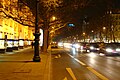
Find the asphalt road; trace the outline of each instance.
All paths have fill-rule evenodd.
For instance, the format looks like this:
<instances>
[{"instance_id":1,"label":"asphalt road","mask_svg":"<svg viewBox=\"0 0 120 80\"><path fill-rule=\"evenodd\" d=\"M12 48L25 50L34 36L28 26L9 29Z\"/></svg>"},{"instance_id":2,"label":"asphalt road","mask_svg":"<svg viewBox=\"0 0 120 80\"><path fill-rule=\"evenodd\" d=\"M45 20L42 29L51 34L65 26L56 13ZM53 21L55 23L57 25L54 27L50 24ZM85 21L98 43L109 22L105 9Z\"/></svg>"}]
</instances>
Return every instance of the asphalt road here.
<instances>
[{"instance_id":1,"label":"asphalt road","mask_svg":"<svg viewBox=\"0 0 120 80\"><path fill-rule=\"evenodd\" d=\"M51 80L120 80L120 75L119 77L120 71L120 56L116 57L111 57L99 55L96 53L87 53L77 52L73 49L74 50L64 49L52 49L51 52L51 77L52 75ZM31 52L33 50L25 50L22 52L23 51L17 52L13 52L5 54L0 54L0 75L4 75L3 74L5 75L1 77L3 78L6 77L10 73L13 71L15 71L25 64L32 60L33 54ZM32 55L28 55L31 54L32 54ZM25 56L27 57L22 57ZM24 54L25 53L27 54ZM9 76L10 78L10 75Z\"/></svg>"},{"instance_id":2,"label":"asphalt road","mask_svg":"<svg viewBox=\"0 0 120 80\"><path fill-rule=\"evenodd\" d=\"M120 75L119 77L120 71L120 57L115 57L101 56L96 53L87 53L77 52L73 50L67 50L66 52L66 49L52 49L51 53L52 55L52 79L50 80L120 80Z\"/></svg>"}]
</instances>

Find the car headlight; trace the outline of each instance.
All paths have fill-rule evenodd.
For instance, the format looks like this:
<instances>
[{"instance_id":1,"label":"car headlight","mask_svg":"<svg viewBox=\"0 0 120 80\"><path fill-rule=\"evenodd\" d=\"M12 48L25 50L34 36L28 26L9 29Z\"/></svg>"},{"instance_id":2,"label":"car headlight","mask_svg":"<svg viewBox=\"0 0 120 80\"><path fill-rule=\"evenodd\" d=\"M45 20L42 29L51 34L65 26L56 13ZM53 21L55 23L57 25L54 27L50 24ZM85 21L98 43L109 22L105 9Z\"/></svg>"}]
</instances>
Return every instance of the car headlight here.
<instances>
[{"instance_id":1,"label":"car headlight","mask_svg":"<svg viewBox=\"0 0 120 80\"><path fill-rule=\"evenodd\" d=\"M120 52L120 48L117 48L116 51Z\"/></svg>"},{"instance_id":2,"label":"car headlight","mask_svg":"<svg viewBox=\"0 0 120 80\"><path fill-rule=\"evenodd\" d=\"M91 46L90 49L93 50L94 48L95 47Z\"/></svg>"},{"instance_id":3,"label":"car headlight","mask_svg":"<svg viewBox=\"0 0 120 80\"><path fill-rule=\"evenodd\" d=\"M83 50L83 46L80 46L80 49Z\"/></svg>"},{"instance_id":4,"label":"car headlight","mask_svg":"<svg viewBox=\"0 0 120 80\"><path fill-rule=\"evenodd\" d=\"M109 48L107 48L106 51L108 52L112 52L113 50Z\"/></svg>"},{"instance_id":5,"label":"car headlight","mask_svg":"<svg viewBox=\"0 0 120 80\"><path fill-rule=\"evenodd\" d=\"M80 48L80 45L78 44L74 44L72 45L76 48Z\"/></svg>"},{"instance_id":6,"label":"car headlight","mask_svg":"<svg viewBox=\"0 0 120 80\"><path fill-rule=\"evenodd\" d=\"M98 47L97 50L100 50Z\"/></svg>"}]
</instances>

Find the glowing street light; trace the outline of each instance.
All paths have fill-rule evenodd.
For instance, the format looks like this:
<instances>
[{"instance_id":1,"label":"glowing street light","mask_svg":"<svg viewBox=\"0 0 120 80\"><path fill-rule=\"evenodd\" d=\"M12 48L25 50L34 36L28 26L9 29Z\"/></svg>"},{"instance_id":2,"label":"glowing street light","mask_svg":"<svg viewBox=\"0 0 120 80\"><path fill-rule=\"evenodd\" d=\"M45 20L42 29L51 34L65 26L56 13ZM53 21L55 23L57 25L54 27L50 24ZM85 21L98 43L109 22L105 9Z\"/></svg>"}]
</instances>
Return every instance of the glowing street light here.
<instances>
[{"instance_id":1,"label":"glowing street light","mask_svg":"<svg viewBox=\"0 0 120 80\"><path fill-rule=\"evenodd\" d=\"M107 29L105 28L107 27L103 27L103 30Z\"/></svg>"},{"instance_id":2,"label":"glowing street light","mask_svg":"<svg viewBox=\"0 0 120 80\"><path fill-rule=\"evenodd\" d=\"M83 33L84 37L86 33L84 31Z\"/></svg>"},{"instance_id":3,"label":"glowing street light","mask_svg":"<svg viewBox=\"0 0 120 80\"><path fill-rule=\"evenodd\" d=\"M93 30L90 32L95 32Z\"/></svg>"},{"instance_id":4,"label":"glowing street light","mask_svg":"<svg viewBox=\"0 0 120 80\"><path fill-rule=\"evenodd\" d=\"M52 18L53 21L57 19L56 18L54 15Z\"/></svg>"}]
</instances>

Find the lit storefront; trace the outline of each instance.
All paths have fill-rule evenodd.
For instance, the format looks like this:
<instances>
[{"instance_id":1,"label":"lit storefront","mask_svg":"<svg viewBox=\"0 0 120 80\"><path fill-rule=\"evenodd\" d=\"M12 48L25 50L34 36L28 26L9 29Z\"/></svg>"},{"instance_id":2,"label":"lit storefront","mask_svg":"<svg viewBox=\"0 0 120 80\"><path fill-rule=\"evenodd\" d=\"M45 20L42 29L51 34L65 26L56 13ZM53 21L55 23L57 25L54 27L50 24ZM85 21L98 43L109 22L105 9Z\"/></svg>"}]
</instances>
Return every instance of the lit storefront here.
<instances>
[{"instance_id":1,"label":"lit storefront","mask_svg":"<svg viewBox=\"0 0 120 80\"><path fill-rule=\"evenodd\" d=\"M3 34L4 34L2 29L3 27L2 23L3 21L0 17L0 52L4 53L5 51L5 40L3 36Z\"/></svg>"},{"instance_id":2,"label":"lit storefront","mask_svg":"<svg viewBox=\"0 0 120 80\"><path fill-rule=\"evenodd\" d=\"M18 32L19 34L18 29L18 23L16 22L15 21L13 25L14 27L14 36L13 40L14 38L13 43L13 50L18 50L19 49L18 46L19 45L18 38Z\"/></svg>"},{"instance_id":3,"label":"lit storefront","mask_svg":"<svg viewBox=\"0 0 120 80\"><path fill-rule=\"evenodd\" d=\"M35 28L29 28L28 26L24 26L16 22L11 19L4 19L6 18L2 19L0 17L0 52L3 53L7 51L10 52L14 50L22 49L23 48L31 45L31 43L34 39L33 33L34 29Z\"/></svg>"},{"instance_id":4,"label":"lit storefront","mask_svg":"<svg viewBox=\"0 0 120 80\"><path fill-rule=\"evenodd\" d=\"M28 12L30 14L25 14L28 15L32 15L32 14L27 6L24 6L24 8L20 9L24 12L17 11L19 10L15 8L19 6L17 6L18 4L18 0L2 0L0 3L1 3L0 10L0 52L4 53L4 52L8 51L12 52L11 51L20 49L31 45L31 43L34 39L34 34L33 36L34 28L29 28L29 26L25 26L15 21L11 18L7 17L6 14L15 17L19 15L20 18L20 16L22 17L26 17L24 16L23 15ZM14 6L16 7L11 7ZM32 18L33 20L33 17Z\"/></svg>"}]
</instances>

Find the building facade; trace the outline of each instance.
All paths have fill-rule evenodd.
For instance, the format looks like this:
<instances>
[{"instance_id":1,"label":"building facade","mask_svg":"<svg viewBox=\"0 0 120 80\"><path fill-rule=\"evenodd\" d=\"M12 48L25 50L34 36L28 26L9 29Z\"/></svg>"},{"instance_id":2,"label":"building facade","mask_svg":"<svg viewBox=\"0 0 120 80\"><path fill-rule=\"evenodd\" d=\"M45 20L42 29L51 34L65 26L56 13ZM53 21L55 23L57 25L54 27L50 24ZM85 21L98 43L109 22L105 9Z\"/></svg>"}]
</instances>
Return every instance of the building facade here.
<instances>
[{"instance_id":1,"label":"building facade","mask_svg":"<svg viewBox=\"0 0 120 80\"><path fill-rule=\"evenodd\" d=\"M0 0L0 52L4 52L8 50L6 49L10 49L7 51L12 51L14 49L24 48L25 47L31 45L31 43L34 39L34 34L33 36L34 30L34 28L33 27L25 26L19 23L13 19L8 17L7 17L6 13L7 14L11 15L16 16L14 15L11 13L10 13L8 9L11 9L5 6L11 3L10 2L11 0ZM12 0L14 2L19 1L17 0ZM5 9L8 8L7 10Z\"/></svg>"}]
</instances>

